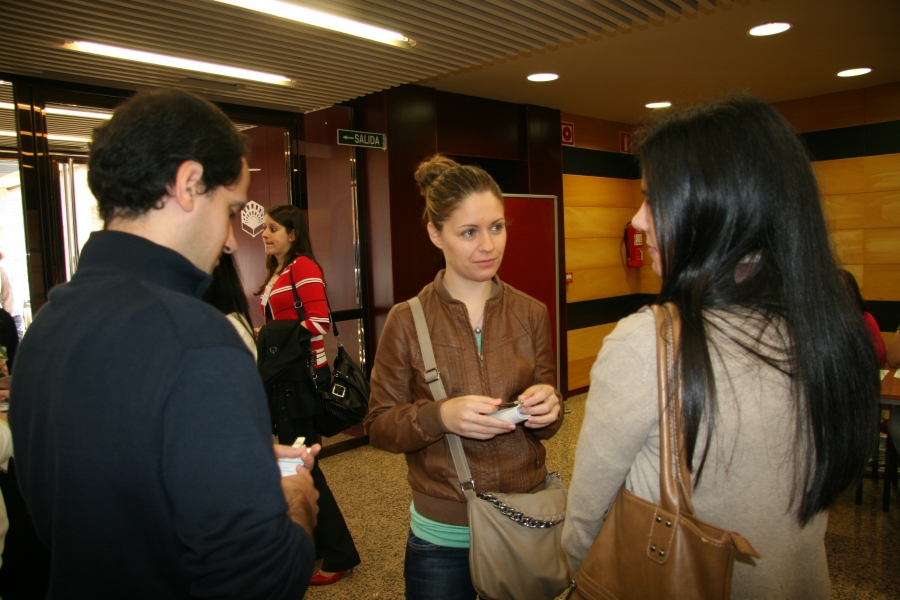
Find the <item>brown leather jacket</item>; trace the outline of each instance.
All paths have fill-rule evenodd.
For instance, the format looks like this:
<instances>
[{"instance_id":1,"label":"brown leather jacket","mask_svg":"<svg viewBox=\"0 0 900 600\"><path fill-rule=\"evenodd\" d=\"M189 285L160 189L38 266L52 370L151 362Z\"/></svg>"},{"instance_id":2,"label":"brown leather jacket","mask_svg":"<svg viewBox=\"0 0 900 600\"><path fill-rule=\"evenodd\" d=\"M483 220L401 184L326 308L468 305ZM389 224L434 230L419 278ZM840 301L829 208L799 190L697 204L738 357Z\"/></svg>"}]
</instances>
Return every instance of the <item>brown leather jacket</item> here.
<instances>
[{"instance_id":1,"label":"brown leather jacket","mask_svg":"<svg viewBox=\"0 0 900 600\"><path fill-rule=\"evenodd\" d=\"M494 278L494 290L486 305L483 326L484 365L483 370L465 304L452 298L443 287L443 271L418 294L425 313L437 363L448 399L471 394L513 401L527 388L540 382L555 387L555 365L548 312L543 304ZM389 314L378 346L372 378L369 412L364 424L372 446L391 452L407 454L408 476L417 512L430 519L456 525L467 525L465 498L459 485L440 414L440 402L435 402L424 379L423 361L409 304L396 304ZM560 428L563 412L561 405L559 420L537 431L519 425L514 431L485 441L461 438L477 491L525 492L540 486L545 479L545 451L539 439L549 439Z\"/></svg>"}]
</instances>

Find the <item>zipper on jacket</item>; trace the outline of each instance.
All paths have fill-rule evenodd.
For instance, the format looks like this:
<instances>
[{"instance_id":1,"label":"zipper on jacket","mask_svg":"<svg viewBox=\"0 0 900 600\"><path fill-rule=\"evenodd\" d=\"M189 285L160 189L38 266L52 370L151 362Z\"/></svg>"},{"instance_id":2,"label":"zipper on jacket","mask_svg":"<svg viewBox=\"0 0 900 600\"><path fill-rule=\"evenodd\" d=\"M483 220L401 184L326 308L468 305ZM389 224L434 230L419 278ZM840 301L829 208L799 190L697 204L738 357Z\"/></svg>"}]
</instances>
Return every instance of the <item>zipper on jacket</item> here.
<instances>
[{"instance_id":1,"label":"zipper on jacket","mask_svg":"<svg viewBox=\"0 0 900 600\"><path fill-rule=\"evenodd\" d=\"M480 365L482 382L485 394L489 394L489 389L487 382L485 363L484 356L486 323L487 319L487 315L485 313L484 320L485 321L482 325L482 349L479 353L478 341L475 333L471 326L467 314L465 320L466 326L473 344L474 349ZM485 305L485 311L488 309Z\"/></svg>"}]
</instances>

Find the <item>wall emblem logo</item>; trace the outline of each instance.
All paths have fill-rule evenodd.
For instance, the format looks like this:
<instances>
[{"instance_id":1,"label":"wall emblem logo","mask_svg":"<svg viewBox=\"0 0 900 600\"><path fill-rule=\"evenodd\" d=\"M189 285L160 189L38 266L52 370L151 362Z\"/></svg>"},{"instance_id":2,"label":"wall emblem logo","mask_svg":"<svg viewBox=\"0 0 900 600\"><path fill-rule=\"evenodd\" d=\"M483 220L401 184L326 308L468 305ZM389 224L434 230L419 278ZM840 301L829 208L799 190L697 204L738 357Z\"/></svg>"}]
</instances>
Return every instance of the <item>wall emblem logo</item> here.
<instances>
[{"instance_id":1,"label":"wall emblem logo","mask_svg":"<svg viewBox=\"0 0 900 600\"><path fill-rule=\"evenodd\" d=\"M264 224L265 210L263 206L253 201L249 201L245 206L241 212L242 230L255 238L261 233L264 228Z\"/></svg>"}]
</instances>

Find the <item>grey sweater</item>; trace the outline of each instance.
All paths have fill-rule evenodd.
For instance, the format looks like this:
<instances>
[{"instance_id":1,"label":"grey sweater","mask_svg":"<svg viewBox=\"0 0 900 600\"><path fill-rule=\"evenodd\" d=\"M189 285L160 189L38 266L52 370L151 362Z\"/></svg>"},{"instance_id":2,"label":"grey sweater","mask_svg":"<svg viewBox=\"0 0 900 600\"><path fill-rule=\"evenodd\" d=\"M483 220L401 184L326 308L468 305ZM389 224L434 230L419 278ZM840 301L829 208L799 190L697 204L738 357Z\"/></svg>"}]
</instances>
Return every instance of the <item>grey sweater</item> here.
<instances>
[{"instance_id":1,"label":"grey sweater","mask_svg":"<svg viewBox=\"0 0 900 600\"><path fill-rule=\"evenodd\" d=\"M700 518L746 536L762 559L739 559L734 568L732 597L764 599L829 598L830 588L824 544L827 514L818 514L801 530L795 516L799 500L794 493L795 477L807 450L805 444L795 444L795 415L787 377L754 359L719 333L711 333L720 350L711 352L715 373L719 411L708 458L698 487L693 492L694 509ZM659 499L659 452L656 344L653 315L648 311L628 316L606 339L591 372L591 384L577 450L562 543L572 569L577 570L602 526L607 511L623 481L633 494L656 503ZM700 450L705 438L697 441Z\"/></svg>"}]
</instances>

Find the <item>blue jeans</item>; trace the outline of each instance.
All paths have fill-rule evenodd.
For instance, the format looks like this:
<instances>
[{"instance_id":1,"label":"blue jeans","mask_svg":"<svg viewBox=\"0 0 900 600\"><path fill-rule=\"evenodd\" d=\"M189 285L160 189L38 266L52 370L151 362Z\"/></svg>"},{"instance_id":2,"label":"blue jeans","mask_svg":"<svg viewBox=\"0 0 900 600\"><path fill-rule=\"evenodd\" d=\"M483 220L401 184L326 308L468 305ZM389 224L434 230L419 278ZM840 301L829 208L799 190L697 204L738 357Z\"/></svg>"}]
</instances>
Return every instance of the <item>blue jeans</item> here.
<instances>
[{"instance_id":1,"label":"blue jeans","mask_svg":"<svg viewBox=\"0 0 900 600\"><path fill-rule=\"evenodd\" d=\"M404 573L407 600L475 600L477 594L472 584L469 566L469 548L452 548L437 545L419 538L409 531L405 558Z\"/></svg>"}]
</instances>

